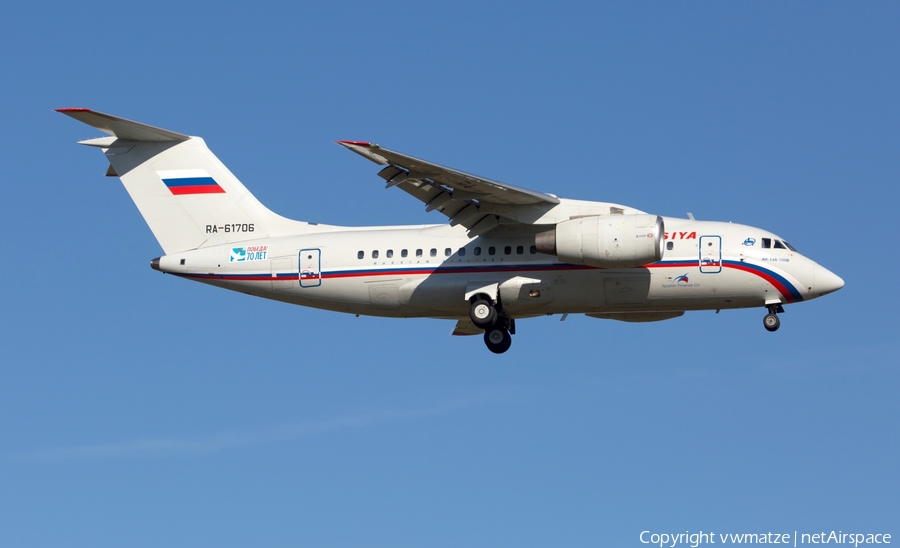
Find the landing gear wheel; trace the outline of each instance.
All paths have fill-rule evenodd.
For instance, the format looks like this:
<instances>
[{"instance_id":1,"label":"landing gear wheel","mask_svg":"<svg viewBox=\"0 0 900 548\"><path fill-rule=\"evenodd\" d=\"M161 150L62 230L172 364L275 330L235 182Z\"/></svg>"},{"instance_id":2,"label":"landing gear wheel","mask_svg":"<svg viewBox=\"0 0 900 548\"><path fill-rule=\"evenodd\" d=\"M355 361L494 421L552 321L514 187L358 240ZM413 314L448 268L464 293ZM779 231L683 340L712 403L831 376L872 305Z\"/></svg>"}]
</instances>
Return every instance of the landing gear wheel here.
<instances>
[{"instance_id":1,"label":"landing gear wheel","mask_svg":"<svg viewBox=\"0 0 900 548\"><path fill-rule=\"evenodd\" d=\"M487 328L484 334L484 341L490 351L496 354L500 354L505 352L510 348L512 341L511 335L509 333L506 329L498 327Z\"/></svg>"},{"instance_id":2,"label":"landing gear wheel","mask_svg":"<svg viewBox=\"0 0 900 548\"><path fill-rule=\"evenodd\" d=\"M777 330L780 326L780 320L777 315L773 313L768 313L764 318L763 322L766 330L773 332Z\"/></svg>"},{"instance_id":3,"label":"landing gear wheel","mask_svg":"<svg viewBox=\"0 0 900 548\"><path fill-rule=\"evenodd\" d=\"M470 311L470 318L477 327L484 329L494 325L497 317L496 309L491 304L491 303L483 299L477 299L471 304Z\"/></svg>"}]
</instances>

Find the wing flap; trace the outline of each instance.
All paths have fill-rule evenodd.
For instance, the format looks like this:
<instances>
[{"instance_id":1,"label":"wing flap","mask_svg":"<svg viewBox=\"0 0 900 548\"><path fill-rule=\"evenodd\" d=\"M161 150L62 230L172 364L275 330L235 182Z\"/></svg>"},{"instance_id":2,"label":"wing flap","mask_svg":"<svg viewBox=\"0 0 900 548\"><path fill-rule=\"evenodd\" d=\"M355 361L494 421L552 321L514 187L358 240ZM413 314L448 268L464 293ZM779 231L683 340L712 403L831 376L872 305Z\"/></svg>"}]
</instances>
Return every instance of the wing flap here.
<instances>
[{"instance_id":1,"label":"wing flap","mask_svg":"<svg viewBox=\"0 0 900 548\"><path fill-rule=\"evenodd\" d=\"M452 333L453 336L469 336L482 334L485 330L476 327L472 321L468 319L461 319L456 324Z\"/></svg>"}]
</instances>

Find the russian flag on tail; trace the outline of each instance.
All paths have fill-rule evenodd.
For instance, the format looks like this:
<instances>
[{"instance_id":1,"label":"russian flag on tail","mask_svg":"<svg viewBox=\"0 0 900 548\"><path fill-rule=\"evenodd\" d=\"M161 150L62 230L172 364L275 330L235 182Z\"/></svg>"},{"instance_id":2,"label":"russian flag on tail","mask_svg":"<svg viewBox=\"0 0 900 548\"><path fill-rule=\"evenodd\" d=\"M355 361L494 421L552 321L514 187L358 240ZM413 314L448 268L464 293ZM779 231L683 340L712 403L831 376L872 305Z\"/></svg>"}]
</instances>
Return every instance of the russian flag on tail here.
<instances>
[{"instance_id":1,"label":"russian flag on tail","mask_svg":"<svg viewBox=\"0 0 900 548\"><path fill-rule=\"evenodd\" d=\"M190 169L186 170L176 170L156 171L163 182L173 195L209 194L218 193L224 193L225 191L204 169Z\"/></svg>"}]
</instances>

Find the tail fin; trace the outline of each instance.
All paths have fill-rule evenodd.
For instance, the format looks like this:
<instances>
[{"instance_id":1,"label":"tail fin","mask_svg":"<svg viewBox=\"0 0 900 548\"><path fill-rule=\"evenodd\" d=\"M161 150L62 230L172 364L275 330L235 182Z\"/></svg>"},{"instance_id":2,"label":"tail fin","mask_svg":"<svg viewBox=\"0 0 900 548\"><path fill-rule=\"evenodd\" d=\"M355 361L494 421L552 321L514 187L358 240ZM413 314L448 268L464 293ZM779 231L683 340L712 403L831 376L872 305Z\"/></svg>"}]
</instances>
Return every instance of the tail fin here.
<instances>
[{"instance_id":1,"label":"tail fin","mask_svg":"<svg viewBox=\"0 0 900 548\"><path fill-rule=\"evenodd\" d=\"M289 220L274 213L261 204L209 149L201 138L193 137L81 108L65 108L56 110L111 135L78 143L101 148L111 165L106 175L119 177L166 254L238 241L312 231L308 223Z\"/></svg>"}]
</instances>

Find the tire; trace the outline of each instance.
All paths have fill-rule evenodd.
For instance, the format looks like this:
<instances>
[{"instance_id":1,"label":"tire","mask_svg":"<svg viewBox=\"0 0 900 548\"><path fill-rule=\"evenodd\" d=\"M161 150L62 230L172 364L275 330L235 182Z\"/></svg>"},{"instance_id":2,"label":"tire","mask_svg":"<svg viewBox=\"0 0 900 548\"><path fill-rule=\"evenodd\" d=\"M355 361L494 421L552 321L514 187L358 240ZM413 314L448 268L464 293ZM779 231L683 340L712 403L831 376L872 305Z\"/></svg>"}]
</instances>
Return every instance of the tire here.
<instances>
[{"instance_id":1,"label":"tire","mask_svg":"<svg viewBox=\"0 0 900 548\"><path fill-rule=\"evenodd\" d=\"M485 329L494 325L497 317L496 309L486 300L478 298L474 301L470 308L470 318L475 325L480 328Z\"/></svg>"},{"instance_id":2,"label":"tire","mask_svg":"<svg viewBox=\"0 0 900 548\"><path fill-rule=\"evenodd\" d=\"M496 354L501 354L505 352L511 347L512 339L509 333L506 329L494 327L486 330L484 334L484 341L490 351Z\"/></svg>"},{"instance_id":3,"label":"tire","mask_svg":"<svg viewBox=\"0 0 900 548\"><path fill-rule=\"evenodd\" d=\"M777 331L780 326L780 320L776 314L767 314L764 318L763 322L765 329L771 332Z\"/></svg>"}]
</instances>

